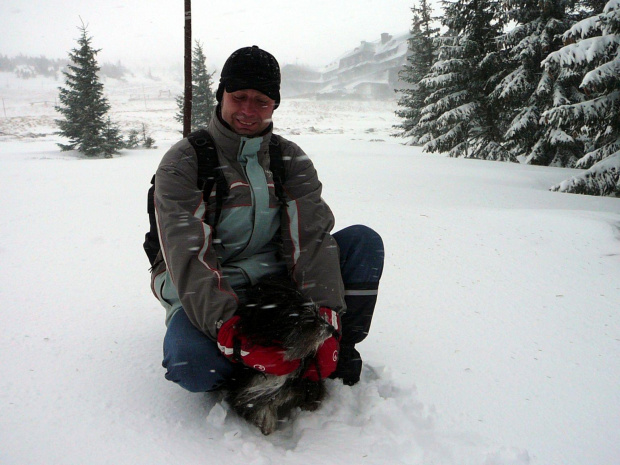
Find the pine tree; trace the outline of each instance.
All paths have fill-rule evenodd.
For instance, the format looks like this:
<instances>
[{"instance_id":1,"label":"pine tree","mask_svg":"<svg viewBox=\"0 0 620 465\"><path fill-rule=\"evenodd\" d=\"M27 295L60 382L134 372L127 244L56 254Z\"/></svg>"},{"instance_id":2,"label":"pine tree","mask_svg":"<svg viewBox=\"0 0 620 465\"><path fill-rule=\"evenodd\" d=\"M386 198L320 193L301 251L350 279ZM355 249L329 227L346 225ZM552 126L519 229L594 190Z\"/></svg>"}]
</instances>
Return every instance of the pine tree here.
<instances>
[{"instance_id":1,"label":"pine tree","mask_svg":"<svg viewBox=\"0 0 620 465\"><path fill-rule=\"evenodd\" d=\"M516 23L515 27L500 38L500 45L508 51L508 66L510 71L491 94L491 98L504 110L506 117L510 122L505 134L506 148L510 150L514 158L521 157L527 163L542 165L571 166L576 160L581 149L581 142L568 133L545 125L541 120L542 113L553 106L557 102L567 102L578 97L575 92L577 82L570 73L553 76L545 69L541 67L542 60L550 53L559 49L562 45L559 35L574 22L567 11L569 6L567 0L505 0L508 10L508 17Z\"/></svg>"},{"instance_id":2,"label":"pine tree","mask_svg":"<svg viewBox=\"0 0 620 465\"><path fill-rule=\"evenodd\" d=\"M62 71L66 79L66 88L59 88L59 105L54 108L65 117L56 121L59 128L58 134L68 139L68 144L58 144L62 151L77 150L88 156L97 156L104 155L109 158L123 146L122 139L119 143L119 135L113 128L106 117L110 106L103 94L103 85L99 80L97 73L99 69L96 59L96 55L100 50L93 49L91 45L92 38L88 36L86 26L79 27L81 37L77 40L79 47L70 51L68 71Z\"/></svg>"},{"instance_id":3,"label":"pine tree","mask_svg":"<svg viewBox=\"0 0 620 465\"><path fill-rule=\"evenodd\" d=\"M587 138L585 155L577 161L576 167L588 169L584 173L553 187L551 190L596 195L619 195L620 189L620 0L610 0L604 7L602 13L591 16L575 24L563 34L563 38L567 45L547 57L543 62L545 69L552 73L571 72L581 77L579 89L585 94L581 102L560 103L542 115L551 126L565 131L580 134Z\"/></svg>"},{"instance_id":4,"label":"pine tree","mask_svg":"<svg viewBox=\"0 0 620 465\"><path fill-rule=\"evenodd\" d=\"M409 84L409 88L398 90L401 94L398 104L402 109L396 111L397 115L405 121L393 127L400 129L399 136L411 138L408 144L415 144L419 143L418 125L426 97L430 94L429 90L420 85L420 81L428 74L432 65L437 57L437 48L433 41L438 35L439 29L435 27L431 8L426 0L419 0L419 6L412 7L413 17L411 36L408 40L408 46L409 54L407 58L407 63L399 73L400 80Z\"/></svg>"},{"instance_id":5,"label":"pine tree","mask_svg":"<svg viewBox=\"0 0 620 465\"><path fill-rule=\"evenodd\" d=\"M130 129L128 133L128 135L127 139L125 143L125 147L129 149L134 149L139 147L140 141L139 137L140 133L137 129Z\"/></svg>"},{"instance_id":6,"label":"pine tree","mask_svg":"<svg viewBox=\"0 0 620 465\"><path fill-rule=\"evenodd\" d=\"M575 1L571 2L571 7L575 7L578 18L580 20L602 13L605 7L609 0L579 0Z\"/></svg>"},{"instance_id":7,"label":"pine tree","mask_svg":"<svg viewBox=\"0 0 620 465\"><path fill-rule=\"evenodd\" d=\"M439 60L433 65L429 74L421 81L421 85L432 91L426 101L419 124L425 151L433 152L448 152L449 156L501 160L507 159L508 155L502 147L502 128L498 110L488 98L488 94L503 76L502 57L495 43L504 23L501 3L496 0L457 0L444 2L445 8L442 22L450 31L439 39Z\"/></svg>"},{"instance_id":8,"label":"pine tree","mask_svg":"<svg viewBox=\"0 0 620 465\"><path fill-rule=\"evenodd\" d=\"M127 139L125 142L125 148L131 149L135 149L141 146L145 148L155 148L155 141L150 135L147 127L143 122L140 130L134 128L129 130L128 133Z\"/></svg>"},{"instance_id":9,"label":"pine tree","mask_svg":"<svg viewBox=\"0 0 620 465\"><path fill-rule=\"evenodd\" d=\"M195 47L192 54L192 104L191 127L191 131L207 126L210 120L216 104L215 94L212 89L212 77L214 73L209 74L206 65L206 58L201 43L196 41ZM176 121L183 123L184 94L177 97L177 104L179 111L175 117Z\"/></svg>"},{"instance_id":10,"label":"pine tree","mask_svg":"<svg viewBox=\"0 0 620 465\"><path fill-rule=\"evenodd\" d=\"M126 147L126 142L124 142L119 126L111 121L109 115L106 119L105 124L101 134L103 138L102 152L106 158L111 158L121 148Z\"/></svg>"}]
</instances>

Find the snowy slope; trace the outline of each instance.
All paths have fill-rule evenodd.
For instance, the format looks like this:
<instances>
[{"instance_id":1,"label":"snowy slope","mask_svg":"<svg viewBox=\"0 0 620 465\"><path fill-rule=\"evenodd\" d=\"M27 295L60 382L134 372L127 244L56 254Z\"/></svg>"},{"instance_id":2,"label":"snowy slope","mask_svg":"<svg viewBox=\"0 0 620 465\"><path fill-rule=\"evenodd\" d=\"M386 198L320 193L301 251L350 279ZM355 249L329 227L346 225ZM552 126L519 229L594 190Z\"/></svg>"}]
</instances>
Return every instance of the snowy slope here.
<instances>
[{"instance_id":1,"label":"snowy slope","mask_svg":"<svg viewBox=\"0 0 620 465\"><path fill-rule=\"evenodd\" d=\"M620 203L615 199L552 193L547 188L572 174L570 170L456 159L424 154L389 137L393 106L367 102L359 112L352 103L286 101L275 114L278 131L300 144L313 159L324 185L324 195L337 216L337 228L365 222L382 233L386 247L386 267L371 336L359 347L366 362L362 383L352 388L328 381L329 398L316 413L300 413L269 438L236 417L217 394L190 394L164 379L161 358L164 312L149 291L148 263L140 245L148 222L144 202L149 179L164 152L175 140L174 100L129 100L131 83L108 85L116 118L129 125L147 121L160 148L125 152L113 160L85 160L72 153L60 153L53 142L53 111L27 101L34 91L3 75L0 80L7 116L0 121L0 199L0 296L2 303L0 367L0 464L309 464L347 464L611 465L619 463L620 451L620 283ZM43 93L53 100L55 87L39 81Z\"/></svg>"}]
</instances>

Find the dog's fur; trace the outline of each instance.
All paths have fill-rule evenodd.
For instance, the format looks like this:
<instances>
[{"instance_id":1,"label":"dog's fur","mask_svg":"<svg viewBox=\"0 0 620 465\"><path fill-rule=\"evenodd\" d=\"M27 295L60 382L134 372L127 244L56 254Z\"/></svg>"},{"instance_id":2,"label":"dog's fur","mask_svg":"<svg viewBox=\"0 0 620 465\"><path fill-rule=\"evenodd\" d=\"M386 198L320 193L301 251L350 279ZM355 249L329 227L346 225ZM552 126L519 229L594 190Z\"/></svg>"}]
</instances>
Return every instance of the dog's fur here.
<instances>
[{"instance_id":1,"label":"dog's fur","mask_svg":"<svg viewBox=\"0 0 620 465\"><path fill-rule=\"evenodd\" d=\"M268 374L237 364L235 374L229 385L227 400L238 414L254 425L258 426L266 436L276 430L278 423L296 407L311 411L316 409L325 396L325 387L322 380L315 382L302 377L309 363L314 357L319 346L332 334L333 328L319 316L318 308L315 304L304 299L288 280L280 279L268 279L248 290L246 303L240 306L237 314L242 316L238 326L241 333L249 338L252 342L265 346L273 345L275 341L280 341L285 351L285 360L302 359L300 368L287 375L279 376Z\"/></svg>"}]
</instances>

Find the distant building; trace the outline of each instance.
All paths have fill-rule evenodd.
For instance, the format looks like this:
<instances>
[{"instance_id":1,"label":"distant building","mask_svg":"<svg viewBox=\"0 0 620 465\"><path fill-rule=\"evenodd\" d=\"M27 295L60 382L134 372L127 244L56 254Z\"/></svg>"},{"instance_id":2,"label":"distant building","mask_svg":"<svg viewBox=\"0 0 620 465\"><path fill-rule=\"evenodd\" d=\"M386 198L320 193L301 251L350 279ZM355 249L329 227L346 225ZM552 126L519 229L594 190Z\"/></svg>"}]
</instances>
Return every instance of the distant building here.
<instances>
[{"instance_id":1,"label":"distant building","mask_svg":"<svg viewBox=\"0 0 620 465\"><path fill-rule=\"evenodd\" d=\"M394 37L384 32L379 40L372 42L362 41L360 45L354 49L347 52L339 58L316 73L304 76L303 73L286 73L286 66L283 70L283 94L290 96L306 96L313 95L320 99L352 98L367 99L377 99L394 98L394 90L405 86L399 82L398 74L407 61L409 32Z\"/></svg>"},{"instance_id":2,"label":"distant building","mask_svg":"<svg viewBox=\"0 0 620 465\"><path fill-rule=\"evenodd\" d=\"M282 75L282 87L281 92L283 97L302 97L315 96L323 85L320 72L304 66L294 65L287 64L283 66L281 71Z\"/></svg>"}]
</instances>

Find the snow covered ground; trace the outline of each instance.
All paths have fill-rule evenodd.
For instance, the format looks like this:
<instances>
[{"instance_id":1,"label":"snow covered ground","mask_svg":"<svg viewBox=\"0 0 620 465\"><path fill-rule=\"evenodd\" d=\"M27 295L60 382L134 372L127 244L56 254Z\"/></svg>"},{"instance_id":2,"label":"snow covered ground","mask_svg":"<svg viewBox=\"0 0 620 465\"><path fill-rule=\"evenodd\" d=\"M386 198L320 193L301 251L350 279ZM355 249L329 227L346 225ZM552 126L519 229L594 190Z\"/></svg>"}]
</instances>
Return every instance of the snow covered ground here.
<instances>
[{"instance_id":1,"label":"snow covered ground","mask_svg":"<svg viewBox=\"0 0 620 465\"><path fill-rule=\"evenodd\" d=\"M56 80L21 81L0 73L0 90L4 113L0 115L0 300L4 305L0 322L0 464L292 464L615 465L620 459L620 200L553 193L547 189L577 171L450 158L425 154L390 137L394 103L285 101L275 115L277 131L300 144L313 159L324 185L324 196L337 216L337 228L364 222L382 233L386 247L386 267L371 335L359 347L366 363L362 382L351 388L328 380L329 397L317 413L300 412L269 438L234 415L218 394L191 394L164 379L161 364L164 312L149 290L148 263L141 246L147 226L146 196L149 180L165 150L178 138L174 99L179 83L105 82L113 108L112 116L127 129L146 122L158 145L156 150L125 151L114 159L88 160L57 149L53 123Z\"/></svg>"}]
</instances>

